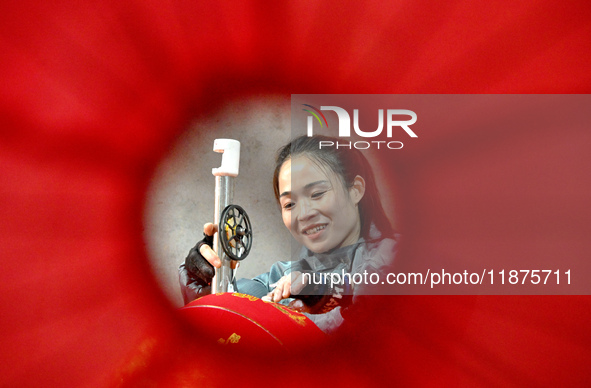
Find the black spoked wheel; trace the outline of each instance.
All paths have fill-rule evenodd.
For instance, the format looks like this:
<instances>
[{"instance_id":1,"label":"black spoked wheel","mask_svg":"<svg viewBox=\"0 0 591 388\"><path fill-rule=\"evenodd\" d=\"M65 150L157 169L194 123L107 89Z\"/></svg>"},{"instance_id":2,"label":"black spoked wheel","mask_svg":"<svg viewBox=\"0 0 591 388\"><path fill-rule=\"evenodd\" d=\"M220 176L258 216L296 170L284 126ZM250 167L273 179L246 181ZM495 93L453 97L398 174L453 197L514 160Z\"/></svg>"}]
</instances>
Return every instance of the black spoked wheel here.
<instances>
[{"instance_id":1,"label":"black spoked wheel","mask_svg":"<svg viewBox=\"0 0 591 388\"><path fill-rule=\"evenodd\" d=\"M237 205L228 205L223 211L220 218L219 229L219 236L224 253L233 260L243 260L249 254L252 244L252 230L249 218L243 208Z\"/></svg>"}]
</instances>

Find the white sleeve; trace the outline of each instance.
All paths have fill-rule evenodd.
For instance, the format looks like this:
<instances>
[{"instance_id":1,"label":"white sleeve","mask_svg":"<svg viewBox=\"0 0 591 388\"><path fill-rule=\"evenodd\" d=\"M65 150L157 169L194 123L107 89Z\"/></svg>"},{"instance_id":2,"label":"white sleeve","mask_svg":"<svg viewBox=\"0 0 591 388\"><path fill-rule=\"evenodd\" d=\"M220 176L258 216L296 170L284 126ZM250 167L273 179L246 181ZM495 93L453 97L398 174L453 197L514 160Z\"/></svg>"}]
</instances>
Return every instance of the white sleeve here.
<instances>
[{"instance_id":1,"label":"white sleeve","mask_svg":"<svg viewBox=\"0 0 591 388\"><path fill-rule=\"evenodd\" d=\"M330 334L334 332L343 322L343 318L341 314L341 307L339 306L326 313L322 314L312 314L304 313L309 318L325 333Z\"/></svg>"}]
</instances>

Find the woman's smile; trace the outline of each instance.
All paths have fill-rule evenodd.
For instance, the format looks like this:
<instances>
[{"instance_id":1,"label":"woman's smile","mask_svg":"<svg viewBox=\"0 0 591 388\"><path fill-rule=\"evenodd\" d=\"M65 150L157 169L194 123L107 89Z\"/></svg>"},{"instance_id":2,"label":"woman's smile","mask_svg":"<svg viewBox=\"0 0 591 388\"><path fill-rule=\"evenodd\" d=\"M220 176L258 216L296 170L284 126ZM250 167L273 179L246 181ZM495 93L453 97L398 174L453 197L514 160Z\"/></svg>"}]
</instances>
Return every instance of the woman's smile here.
<instances>
[{"instance_id":1,"label":"woman's smile","mask_svg":"<svg viewBox=\"0 0 591 388\"><path fill-rule=\"evenodd\" d=\"M321 225L315 225L308 227L303 228L302 233L311 239L316 239L320 237L322 233L326 228L328 224L323 224Z\"/></svg>"}]
</instances>

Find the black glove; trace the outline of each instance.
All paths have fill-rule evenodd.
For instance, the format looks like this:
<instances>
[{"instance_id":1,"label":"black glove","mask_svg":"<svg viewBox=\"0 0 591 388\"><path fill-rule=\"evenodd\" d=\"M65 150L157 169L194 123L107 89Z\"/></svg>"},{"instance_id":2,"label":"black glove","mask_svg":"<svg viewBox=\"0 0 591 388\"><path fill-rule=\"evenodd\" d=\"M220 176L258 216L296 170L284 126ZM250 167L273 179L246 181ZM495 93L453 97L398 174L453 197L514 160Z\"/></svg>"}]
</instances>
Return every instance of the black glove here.
<instances>
[{"instance_id":1,"label":"black glove","mask_svg":"<svg viewBox=\"0 0 591 388\"><path fill-rule=\"evenodd\" d=\"M208 236L204 234L204 238L199 242L190 250L188 255L185 260L185 267L190 276L200 281L203 285L210 285L215 273L214 268L201 254L199 250L204 243L210 247L213 247L213 236Z\"/></svg>"},{"instance_id":2,"label":"black glove","mask_svg":"<svg viewBox=\"0 0 591 388\"><path fill-rule=\"evenodd\" d=\"M185 263L181 264L179 268L179 281L184 302L186 304L198 298L211 293L211 284L214 274L214 267L200 254L199 249L204 243L211 247L213 244L213 236L204 235L204 239L197 243L195 247L190 250L188 255L185 260Z\"/></svg>"}]
</instances>

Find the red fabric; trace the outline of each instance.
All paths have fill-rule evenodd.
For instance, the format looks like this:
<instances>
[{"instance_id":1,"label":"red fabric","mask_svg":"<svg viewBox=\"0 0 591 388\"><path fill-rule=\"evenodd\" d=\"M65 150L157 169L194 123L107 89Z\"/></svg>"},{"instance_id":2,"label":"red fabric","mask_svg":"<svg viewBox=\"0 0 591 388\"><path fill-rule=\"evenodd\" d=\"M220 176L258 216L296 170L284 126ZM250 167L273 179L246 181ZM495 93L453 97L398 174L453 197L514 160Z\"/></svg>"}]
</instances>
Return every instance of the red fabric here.
<instances>
[{"instance_id":1,"label":"red fabric","mask_svg":"<svg viewBox=\"0 0 591 388\"><path fill-rule=\"evenodd\" d=\"M238 349L243 352L252 352L254 348L259 352L280 354L294 352L305 352L311 344L326 345L326 335L309 319L304 315L277 303L265 302L255 297L239 293L210 294L192 302L180 309L180 315L192 323L200 334L201 340L212 344L222 341L225 346Z\"/></svg>"},{"instance_id":2,"label":"red fabric","mask_svg":"<svg viewBox=\"0 0 591 388\"><path fill-rule=\"evenodd\" d=\"M7 386L145 386L150 383L174 387L201 383L211 386L245 385L269 383L300 387L302 380L324 385L433 384L496 385L590 385L590 297L375 297L365 307L371 320L350 319L341 336L329 346L284 358L270 356L234 359L230 369L219 360L226 355L201 344L198 335L173 313L149 271L142 236L143 197L152 172L169 145L191 119L214 111L225 99L267 93L383 93L590 93L591 13L587 2L541 1L522 3L456 1L430 4L419 2L348 2L208 3L192 1L8 1L0 4L0 197L2 264L0 283L1 381ZM518 233L505 236L502 252L536 249L537 243L556 238L560 242L547 254L588 256L588 135L584 129L568 135L514 134L479 160L484 167L510 155L516 165L541 163L552 179L547 181L520 170L511 177L512 187L499 172L468 182L456 176L471 150L459 148L437 175L428 169L436 155L426 152L403 162L419 174L397 174L403 195L416 195L420 225L433 225L423 236L426 247L436 247L443 230L458 238L443 247L449 255L466 248L464 240L478 255L483 218L496 215L484 199L495 198ZM445 201L437 202L426 192L449 198L459 190L474 206L455 220L445 216ZM536 193L537 206L512 208L512 192ZM557 221L554 229L538 228L541 221ZM455 134L441 132L441 141L453 140ZM566 190L551 189L556 178ZM553 202L541 194L549 187Z\"/></svg>"}]
</instances>

